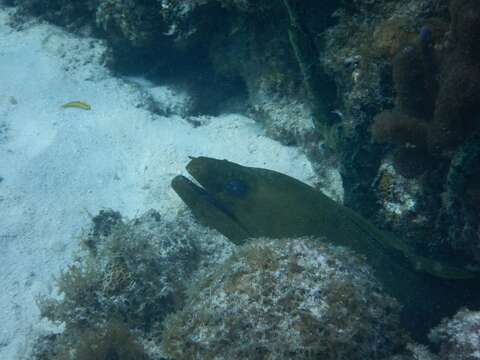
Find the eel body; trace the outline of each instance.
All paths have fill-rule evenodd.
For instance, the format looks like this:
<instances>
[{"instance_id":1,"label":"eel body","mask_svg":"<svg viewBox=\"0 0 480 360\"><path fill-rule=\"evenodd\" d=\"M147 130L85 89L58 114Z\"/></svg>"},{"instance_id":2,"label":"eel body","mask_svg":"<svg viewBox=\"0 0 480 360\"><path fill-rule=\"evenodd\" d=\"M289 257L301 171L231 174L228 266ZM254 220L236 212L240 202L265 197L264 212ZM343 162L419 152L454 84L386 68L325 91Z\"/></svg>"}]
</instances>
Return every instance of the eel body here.
<instances>
[{"instance_id":1,"label":"eel body","mask_svg":"<svg viewBox=\"0 0 480 360\"><path fill-rule=\"evenodd\" d=\"M198 219L207 225L218 230L236 244L243 244L248 238L263 237L277 238L307 236L319 236L334 244L348 247L367 257L369 263L374 264L382 258L387 257L408 262L414 270L423 271L437 277L448 279L466 279L475 277L475 273L462 268L449 265L417 255L401 240L376 228L372 223L355 212L337 203L319 191L302 182L284 174L267 169L247 167L228 161L204 157L192 158L186 169L201 187L181 175L172 180L172 187L190 208Z\"/></svg>"},{"instance_id":2,"label":"eel body","mask_svg":"<svg viewBox=\"0 0 480 360\"><path fill-rule=\"evenodd\" d=\"M390 234L383 232L362 216L334 201L319 191L302 182L284 174L267 169L246 167L229 161L197 156L188 163L187 170L200 186L182 176L175 177L171 185L200 222L219 231L236 244L240 245L251 238L261 237L278 238L312 236L333 244L348 247L364 257L387 292L396 298L404 305L408 317L414 317L409 327L420 328L431 325L436 313L446 316L479 296L471 296L471 286L477 288L477 273L464 268L453 266L417 255L406 243ZM447 292L456 292L456 298L444 298Z\"/></svg>"}]
</instances>

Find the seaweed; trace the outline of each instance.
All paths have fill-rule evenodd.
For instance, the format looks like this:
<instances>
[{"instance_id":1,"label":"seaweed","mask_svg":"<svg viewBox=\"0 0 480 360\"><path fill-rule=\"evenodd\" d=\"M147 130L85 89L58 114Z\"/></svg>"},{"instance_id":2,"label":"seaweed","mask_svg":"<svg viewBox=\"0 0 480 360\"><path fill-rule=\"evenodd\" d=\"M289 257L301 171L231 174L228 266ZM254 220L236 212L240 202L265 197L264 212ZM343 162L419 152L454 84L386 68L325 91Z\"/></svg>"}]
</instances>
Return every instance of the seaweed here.
<instances>
[{"instance_id":1,"label":"seaweed","mask_svg":"<svg viewBox=\"0 0 480 360\"><path fill-rule=\"evenodd\" d=\"M156 211L151 210L139 218L126 222L118 212L110 211L102 211L92 219L92 227L86 232L83 240L88 239L91 246L79 254L77 260L64 271L56 280L59 297L51 298L43 297L38 299L41 316L55 323L64 325L64 331L54 339L52 346L57 354L77 354L73 359L147 359L135 339L160 338L162 322L166 315L182 304L185 280L197 266L196 249L191 240L192 236L200 236L190 222L179 221L175 226L162 220ZM60 360L63 355L54 358Z\"/></svg>"},{"instance_id":2,"label":"seaweed","mask_svg":"<svg viewBox=\"0 0 480 360\"><path fill-rule=\"evenodd\" d=\"M303 81L308 97L309 102L313 110L314 122L319 131L323 132L326 127L332 125L332 118L329 114L329 106L326 99L332 98L331 93L331 88L335 89L334 84L321 67L317 61L318 51L310 33L308 28L304 24L301 17L301 12L298 4L290 0L283 0L283 4L288 15L289 21L288 35L290 44L303 77Z\"/></svg>"}]
</instances>

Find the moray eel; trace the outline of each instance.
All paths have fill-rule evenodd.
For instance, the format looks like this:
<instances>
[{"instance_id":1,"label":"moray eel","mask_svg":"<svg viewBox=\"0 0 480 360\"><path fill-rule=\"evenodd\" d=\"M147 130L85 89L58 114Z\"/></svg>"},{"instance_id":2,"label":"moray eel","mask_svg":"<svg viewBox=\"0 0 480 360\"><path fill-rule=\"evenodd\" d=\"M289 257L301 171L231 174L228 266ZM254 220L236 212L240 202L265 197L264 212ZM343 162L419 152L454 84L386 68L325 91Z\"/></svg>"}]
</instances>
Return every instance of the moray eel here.
<instances>
[{"instance_id":1,"label":"moray eel","mask_svg":"<svg viewBox=\"0 0 480 360\"><path fill-rule=\"evenodd\" d=\"M261 237L280 238L306 236L314 236L326 242L347 247L364 257L387 292L399 300L403 306L402 321L407 328L420 339L424 338L429 329L443 317L450 316L462 306L479 307L480 301L477 273L419 256L403 241L378 229L364 217L332 200L319 191L287 175L266 169L242 166L228 161L198 156L189 162L186 169L200 186L183 176L177 176L172 181L172 187L191 210L196 218L202 223L219 231L237 245L241 245L250 238Z\"/></svg>"},{"instance_id":2,"label":"moray eel","mask_svg":"<svg viewBox=\"0 0 480 360\"><path fill-rule=\"evenodd\" d=\"M377 258L387 255L410 263L411 267L437 277L449 279L465 279L474 277L475 273L416 255L404 242L380 230L367 220L355 212L337 203L319 191L300 181L281 173L266 169L247 167L227 161L204 157L193 158L186 167L188 172L202 187L196 185L185 177L178 176L172 180L172 187L188 206L199 220L207 225L216 229L238 245L243 244L248 238L263 237L278 238L314 235L323 237L334 244L346 246L367 257L369 261L375 263Z\"/></svg>"},{"instance_id":3,"label":"moray eel","mask_svg":"<svg viewBox=\"0 0 480 360\"><path fill-rule=\"evenodd\" d=\"M62 105L62 108L78 108L84 110L91 110L91 106L88 104L84 102L80 101L71 101L73 102L69 102Z\"/></svg>"}]
</instances>

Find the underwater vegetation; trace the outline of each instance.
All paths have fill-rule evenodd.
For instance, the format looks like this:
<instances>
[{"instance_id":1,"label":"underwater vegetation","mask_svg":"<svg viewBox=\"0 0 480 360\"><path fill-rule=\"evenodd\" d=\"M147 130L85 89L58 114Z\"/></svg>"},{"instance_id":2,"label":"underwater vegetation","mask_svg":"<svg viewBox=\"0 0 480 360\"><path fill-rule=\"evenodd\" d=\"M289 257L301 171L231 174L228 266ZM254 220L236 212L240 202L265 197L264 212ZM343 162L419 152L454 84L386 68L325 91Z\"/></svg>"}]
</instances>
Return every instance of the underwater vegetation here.
<instances>
[{"instance_id":1,"label":"underwater vegetation","mask_svg":"<svg viewBox=\"0 0 480 360\"><path fill-rule=\"evenodd\" d=\"M92 226L82 239L86 251L80 254L76 262L56 280L60 297L39 299L42 317L63 325L63 332L40 339L34 359L82 360L87 359L199 359L206 358L231 359L309 358L322 355L327 359L353 359L392 354L401 348L407 338L399 323L400 304L385 293L364 260L343 248L327 245L310 238L288 239L259 239L233 251L223 237L194 223L191 217L180 216L173 222L163 221L155 211L150 211L138 218L126 222L117 211L105 210L92 218Z\"/></svg>"},{"instance_id":2,"label":"underwater vegetation","mask_svg":"<svg viewBox=\"0 0 480 360\"><path fill-rule=\"evenodd\" d=\"M131 360L148 360L151 358L147 355L143 346L131 335L129 330L126 325L119 321L113 321L100 326L99 328L87 330L79 336L77 342L73 347L74 359L79 360L108 360L112 359ZM65 355L65 360L70 358Z\"/></svg>"},{"instance_id":3,"label":"underwater vegetation","mask_svg":"<svg viewBox=\"0 0 480 360\"><path fill-rule=\"evenodd\" d=\"M117 320L112 320L106 323L79 333L75 339L68 342L66 338L63 334L57 334L41 337L37 339L33 349L34 360L67 360L71 359L82 360L110 360L114 359L123 360L150 360L151 358L146 354L144 346L138 341L125 324Z\"/></svg>"},{"instance_id":4,"label":"underwater vegetation","mask_svg":"<svg viewBox=\"0 0 480 360\"><path fill-rule=\"evenodd\" d=\"M113 359L105 355L98 355L115 351L130 355L118 355L120 359L145 359L143 348L147 339L160 337L162 321L166 315L180 305L183 300L184 282L199 264L197 260L198 253L192 239L212 233L203 229L198 230L186 219L178 221L174 225L165 221L154 211L147 212L143 216L126 222L117 211L104 210L92 219L93 226L84 236L82 241L86 250L57 280L59 297L38 299L42 317L59 324L64 324L65 328L62 334L52 340L56 355L55 359Z\"/></svg>"},{"instance_id":5,"label":"underwater vegetation","mask_svg":"<svg viewBox=\"0 0 480 360\"><path fill-rule=\"evenodd\" d=\"M81 339L76 346L75 353L75 358L79 360L106 360L111 359L134 360L148 360L149 358L145 352L144 348L130 334L128 328L123 324L114 322L105 324L103 329L92 331L88 331L82 335Z\"/></svg>"},{"instance_id":6,"label":"underwater vegetation","mask_svg":"<svg viewBox=\"0 0 480 360\"><path fill-rule=\"evenodd\" d=\"M186 303L182 310L168 317L166 321L162 346L166 354L174 359L313 359L379 359L394 353L407 340L399 327L399 304L383 292L381 287L363 261L344 249L326 245L314 239L301 238L297 239L257 239L239 249L224 264L210 269L205 276L189 289Z\"/></svg>"}]
</instances>

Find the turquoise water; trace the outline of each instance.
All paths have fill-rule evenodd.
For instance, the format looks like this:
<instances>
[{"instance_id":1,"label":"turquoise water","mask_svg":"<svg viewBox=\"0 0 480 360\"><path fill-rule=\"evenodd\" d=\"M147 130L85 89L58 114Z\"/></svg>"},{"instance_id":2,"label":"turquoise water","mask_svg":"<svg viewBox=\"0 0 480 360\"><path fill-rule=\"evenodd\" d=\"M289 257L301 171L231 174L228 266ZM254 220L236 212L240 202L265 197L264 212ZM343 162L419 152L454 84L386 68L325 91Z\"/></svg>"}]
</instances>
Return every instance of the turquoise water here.
<instances>
[{"instance_id":1,"label":"turquoise water","mask_svg":"<svg viewBox=\"0 0 480 360\"><path fill-rule=\"evenodd\" d=\"M478 337L480 296L477 286L480 262L479 165L480 4L473 0L346 1L154 0L131 1L113 0L5 0L0 5L0 227L2 284L5 290L0 296L0 358L13 359L360 359L475 358L480 350Z\"/></svg>"}]
</instances>

